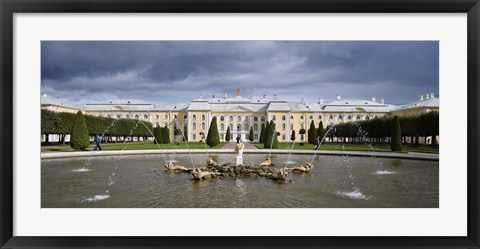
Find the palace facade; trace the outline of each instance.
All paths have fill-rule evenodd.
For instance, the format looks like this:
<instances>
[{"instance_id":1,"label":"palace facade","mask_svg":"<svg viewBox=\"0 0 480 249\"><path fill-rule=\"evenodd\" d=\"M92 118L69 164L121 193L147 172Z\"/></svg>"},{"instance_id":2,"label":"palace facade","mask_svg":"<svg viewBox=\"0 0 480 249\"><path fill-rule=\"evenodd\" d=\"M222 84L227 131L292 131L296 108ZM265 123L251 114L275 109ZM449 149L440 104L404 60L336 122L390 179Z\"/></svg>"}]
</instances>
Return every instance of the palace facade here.
<instances>
[{"instance_id":1,"label":"palace facade","mask_svg":"<svg viewBox=\"0 0 480 249\"><path fill-rule=\"evenodd\" d=\"M238 88L236 97L221 97L213 96L209 98L201 97L190 102L174 103L152 103L139 99L119 99L94 102L81 105L65 102L43 94L41 98L41 108L57 112L73 112L81 111L87 115L102 116L116 119L127 118L151 122L155 126L169 127L173 139L173 129L182 128L187 131L189 141L197 141L203 139L208 132L209 126L213 117L217 117L218 130L222 141L234 139L239 136L244 140L249 139L250 126L254 131L254 140L258 141L262 125L272 119L276 124L276 130L280 132L279 141L284 142L289 142L291 133L295 129L297 142L306 141L306 135L299 135L299 129L308 129L312 120L317 128L320 122L325 126L347 122L366 120L392 115L402 116L423 114L432 111L439 111L439 99L432 93L419 96L418 101L400 106L388 104L382 99L378 102L375 97L368 99L343 99L338 94L333 102L325 103L321 97L316 103L304 103L303 98L298 102L281 100L278 96L242 97ZM231 132L231 138L227 140L225 136L228 126Z\"/></svg>"}]
</instances>

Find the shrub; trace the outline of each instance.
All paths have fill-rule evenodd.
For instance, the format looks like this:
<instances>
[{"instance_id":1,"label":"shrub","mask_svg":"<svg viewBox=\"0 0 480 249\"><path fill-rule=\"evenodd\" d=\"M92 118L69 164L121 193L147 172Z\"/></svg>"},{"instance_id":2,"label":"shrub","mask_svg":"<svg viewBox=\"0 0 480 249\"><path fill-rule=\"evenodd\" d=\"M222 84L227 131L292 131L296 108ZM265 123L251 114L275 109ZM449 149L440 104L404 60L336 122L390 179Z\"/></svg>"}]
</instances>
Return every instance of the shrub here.
<instances>
[{"instance_id":1,"label":"shrub","mask_svg":"<svg viewBox=\"0 0 480 249\"><path fill-rule=\"evenodd\" d=\"M250 127L249 138L249 139L252 143L254 140L254 134L253 127Z\"/></svg>"},{"instance_id":2,"label":"shrub","mask_svg":"<svg viewBox=\"0 0 480 249\"><path fill-rule=\"evenodd\" d=\"M314 123L314 122L312 119L308 132L308 143L310 144L314 144L316 139L317 133Z\"/></svg>"},{"instance_id":3,"label":"shrub","mask_svg":"<svg viewBox=\"0 0 480 249\"><path fill-rule=\"evenodd\" d=\"M231 140L231 136L230 127L228 126L225 137L225 141L229 142Z\"/></svg>"},{"instance_id":4,"label":"shrub","mask_svg":"<svg viewBox=\"0 0 480 249\"><path fill-rule=\"evenodd\" d=\"M168 127L164 127L163 129L162 127L162 140L163 144L166 144L170 143L170 132Z\"/></svg>"},{"instance_id":5,"label":"shrub","mask_svg":"<svg viewBox=\"0 0 480 249\"><path fill-rule=\"evenodd\" d=\"M391 151L402 151L402 144L401 129L399 119L397 116L394 116L391 134L391 144L390 142Z\"/></svg>"},{"instance_id":6,"label":"shrub","mask_svg":"<svg viewBox=\"0 0 480 249\"><path fill-rule=\"evenodd\" d=\"M213 117L210 125L206 141L207 145L208 145L211 147L213 147L219 144L220 144L220 139L218 130L216 117Z\"/></svg>"},{"instance_id":7,"label":"shrub","mask_svg":"<svg viewBox=\"0 0 480 249\"><path fill-rule=\"evenodd\" d=\"M71 134L71 144L70 144L73 149L80 150L84 150L89 147L90 141L89 137L88 130L84 117L81 111L78 111L75 118L72 129Z\"/></svg>"},{"instance_id":8,"label":"shrub","mask_svg":"<svg viewBox=\"0 0 480 249\"><path fill-rule=\"evenodd\" d=\"M292 130L291 137L289 138L293 141L295 141L296 137L296 135L295 130Z\"/></svg>"}]
</instances>

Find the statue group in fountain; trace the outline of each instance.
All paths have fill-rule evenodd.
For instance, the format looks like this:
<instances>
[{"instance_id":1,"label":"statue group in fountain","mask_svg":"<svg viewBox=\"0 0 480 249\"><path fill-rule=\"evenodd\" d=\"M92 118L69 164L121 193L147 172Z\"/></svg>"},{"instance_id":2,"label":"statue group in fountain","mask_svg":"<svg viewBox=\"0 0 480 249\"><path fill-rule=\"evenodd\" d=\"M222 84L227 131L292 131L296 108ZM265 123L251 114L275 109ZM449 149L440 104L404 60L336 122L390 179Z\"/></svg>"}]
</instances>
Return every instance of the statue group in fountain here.
<instances>
[{"instance_id":1,"label":"statue group in fountain","mask_svg":"<svg viewBox=\"0 0 480 249\"><path fill-rule=\"evenodd\" d=\"M312 164L307 162L305 165L301 165L290 168L286 167L278 170L273 169L272 166L274 166L270 157L266 158L266 160L256 165L254 164L243 164L243 153L245 146L240 140L236 145L234 149L237 152L236 157L236 163L234 164L228 163L221 165L212 158L210 157L206 162L206 168L186 168L185 166L175 165L171 162L166 163L165 166L168 172L187 172L192 174L192 180L202 180L218 176L227 177L246 177L244 176L257 177L261 176L280 182L285 182L289 171L300 173L308 173L313 168Z\"/></svg>"}]
</instances>

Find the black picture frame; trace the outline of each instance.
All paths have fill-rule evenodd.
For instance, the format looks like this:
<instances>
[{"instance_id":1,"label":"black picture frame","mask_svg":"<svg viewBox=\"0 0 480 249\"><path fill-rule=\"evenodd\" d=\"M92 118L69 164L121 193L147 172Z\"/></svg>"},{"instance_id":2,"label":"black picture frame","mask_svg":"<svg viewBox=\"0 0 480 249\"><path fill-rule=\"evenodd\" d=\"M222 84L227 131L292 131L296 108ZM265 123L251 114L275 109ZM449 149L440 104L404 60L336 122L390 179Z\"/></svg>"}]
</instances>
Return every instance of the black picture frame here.
<instances>
[{"instance_id":1,"label":"black picture frame","mask_svg":"<svg viewBox=\"0 0 480 249\"><path fill-rule=\"evenodd\" d=\"M305 1L283 0L258 0L254 1L242 0L219 1L215 0L145 0L141 1L129 0L112 1L108 0L0 0L1 22L1 65L0 69L1 81L0 87L1 97L0 139L1 143L0 160L0 225L0 248L148 248L313 248L461 248L479 248L479 163L479 96L479 48L480 44L479 27L480 5L478 0L339 0L311 0ZM468 140L468 236L464 237L23 237L13 236L13 143L13 68L13 14L18 13L154 13L152 12L185 13L265 13L280 12L305 13L324 12L337 13L341 12L350 13L354 12L379 13L468 13Z\"/></svg>"}]
</instances>

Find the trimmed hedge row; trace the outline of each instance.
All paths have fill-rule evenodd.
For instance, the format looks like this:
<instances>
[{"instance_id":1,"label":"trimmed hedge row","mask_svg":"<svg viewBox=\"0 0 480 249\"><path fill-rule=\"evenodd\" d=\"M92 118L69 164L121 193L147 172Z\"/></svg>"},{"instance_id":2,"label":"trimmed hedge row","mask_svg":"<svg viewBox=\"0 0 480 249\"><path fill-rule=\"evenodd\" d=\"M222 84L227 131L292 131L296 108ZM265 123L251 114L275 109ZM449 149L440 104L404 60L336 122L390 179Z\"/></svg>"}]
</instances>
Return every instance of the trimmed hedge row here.
<instances>
[{"instance_id":1,"label":"trimmed hedge row","mask_svg":"<svg viewBox=\"0 0 480 249\"><path fill-rule=\"evenodd\" d=\"M374 119L350 123L345 123L336 125L332 132L328 135L331 137L348 138L349 141L362 142L367 140L378 143L384 142L388 142L391 136L394 119L393 117L383 117ZM418 136L424 137L433 136L431 143L436 144L435 138L439 133L439 112L431 112L417 116L398 117L401 132L401 136L404 144L406 137L411 137L411 141L416 141L418 144Z\"/></svg>"},{"instance_id":2,"label":"trimmed hedge row","mask_svg":"<svg viewBox=\"0 0 480 249\"><path fill-rule=\"evenodd\" d=\"M123 137L124 140L126 136L135 137L142 137L146 140L147 137L152 137L151 131L152 129L152 123L133 119L116 119L104 117L97 117L90 115L84 115L85 122L86 122L89 135L104 134L105 140L110 141L112 137ZM55 112L43 109L41 111L41 133L46 135L47 139L49 134L56 134L60 135L60 142L64 142L65 135L70 134L72 130L76 115L72 113Z\"/></svg>"}]
</instances>

